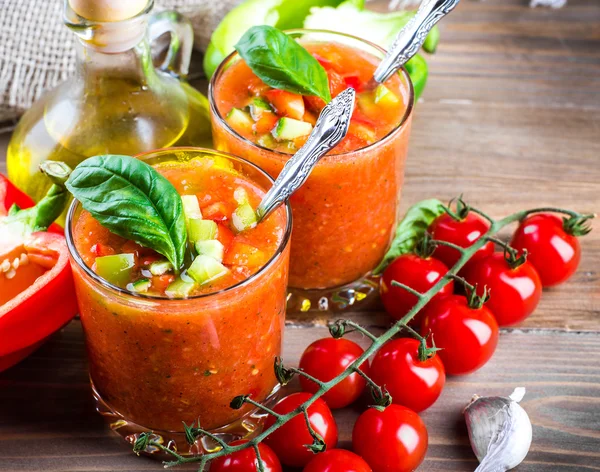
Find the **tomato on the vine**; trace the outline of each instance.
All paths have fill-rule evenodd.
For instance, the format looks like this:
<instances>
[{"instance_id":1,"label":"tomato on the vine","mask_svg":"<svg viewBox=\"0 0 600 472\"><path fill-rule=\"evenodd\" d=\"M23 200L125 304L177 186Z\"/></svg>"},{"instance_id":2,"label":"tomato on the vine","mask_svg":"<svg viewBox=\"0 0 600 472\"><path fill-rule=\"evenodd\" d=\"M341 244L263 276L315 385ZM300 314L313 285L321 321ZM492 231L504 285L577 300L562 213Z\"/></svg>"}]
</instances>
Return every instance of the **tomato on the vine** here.
<instances>
[{"instance_id":1,"label":"tomato on the vine","mask_svg":"<svg viewBox=\"0 0 600 472\"><path fill-rule=\"evenodd\" d=\"M429 229L433 239L448 242L467 249L489 230L489 223L477 214L472 212L464 213L459 212L459 219L458 220L447 213L442 214L434 220ZM460 257L459 251L453 248L447 246L439 245L433 254L434 257L442 261L448 268L452 268L458 261ZM473 264L480 259L494 252L494 243L488 242L476 252L465 266L466 267Z\"/></svg>"},{"instance_id":2,"label":"tomato on the vine","mask_svg":"<svg viewBox=\"0 0 600 472\"><path fill-rule=\"evenodd\" d=\"M392 404L381 411L373 406L361 414L355 424L352 435L353 450L367 462L374 472L412 472L420 465L424 458L428 447L428 435L426 427L417 413L403 406Z\"/></svg>"},{"instance_id":3,"label":"tomato on the vine","mask_svg":"<svg viewBox=\"0 0 600 472\"><path fill-rule=\"evenodd\" d=\"M258 463L254 448L250 447L249 448L215 459L210 462L210 472L256 472ZM280 462L275 453L270 447L263 443L259 443L258 447L265 472L281 472L282 468ZM238 440L230 443L231 447L247 443L247 440Z\"/></svg>"},{"instance_id":4,"label":"tomato on the vine","mask_svg":"<svg viewBox=\"0 0 600 472\"><path fill-rule=\"evenodd\" d=\"M579 264L581 256L581 251L576 229L569 228L568 224L556 215L550 214L534 214L526 218L521 222L512 239L511 246L520 251L528 250L528 260L537 270L543 286L551 286L559 284L565 281L573 275Z\"/></svg>"},{"instance_id":5,"label":"tomato on the vine","mask_svg":"<svg viewBox=\"0 0 600 472\"><path fill-rule=\"evenodd\" d=\"M540 279L536 270L527 260L522 260L511 263L503 253L495 253L481 260L476 264L472 265L466 270L465 279L471 284L481 287L487 286L490 292L490 297L485 306L491 311L500 326L508 326L516 324L524 320L536 309L542 294L542 287Z\"/></svg>"},{"instance_id":6,"label":"tomato on the vine","mask_svg":"<svg viewBox=\"0 0 600 472\"><path fill-rule=\"evenodd\" d=\"M499 334L498 324L491 312L484 306L475 306L462 295L452 295L431 303L425 309L424 318L420 333L425 336L430 333L436 344L441 349L438 353L442 360L447 374L458 375L470 373L482 367L492 356L497 346Z\"/></svg>"},{"instance_id":7,"label":"tomato on the vine","mask_svg":"<svg viewBox=\"0 0 600 472\"><path fill-rule=\"evenodd\" d=\"M381 299L388 314L399 321L418 301L416 295L410 293L403 288L392 285L392 280L404 284L420 293L424 293L436 284L448 271L448 267L440 261L431 257L423 258L416 254L404 254L395 259L385 270L380 281L380 291ZM433 299L442 297L453 292L453 282L449 281ZM419 324L421 311L413 320L415 324Z\"/></svg>"},{"instance_id":8,"label":"tomato on the vine","mask_svg":"<svg viewBox=\"0 0 600 472\"><path fill-rule=\"evenodd\" d=\"M303 472L372 472L372 470L363 458L352 452L340 449L332 449L316 455L303 470Z\"/></svg>"},{"instance_id":9,"label":"tomato on the vine","mask_svg":"<svg viewBox=\"0 0 600 472\"><path fill-rule=\"evenodd\" d=\"M441 393L446 379L444 366L439 356L432 350L427 349L419 340L408 338L402 338L387 342L377 353L372 361L370 377L374 382L388 390L395 404L403 405L417 412L427 409L435 402Z\"/></svg>"},{"instance_id":10,"label":"tomato on the vine","mask_svg":"<svg viewBox=\"0 0 600 472\"><path fill-rule=\"evenodd\" d=\"M303 353L298 367L315 378L324 382L330 381L342 372L364 353L363 349L353 341L346 339L323 338L312 343ZM366 385L366 380L357 373L353 373L326 393L322 398L330 408L342 408L354 402L362 393ZM318 384L300 375L300 385L305 392L314 393L318 390ZM368 375L369 371L369 362L364 362L361 366L361 370Z\"/></svg>"},{"instance_id":11,"label":"tomato on the vine","mask_svg":"<svg viewBox=\"0 0 600 472\"><path fill-rule=\"evenodd\" d=\"M303 414L299 414L283 425L268 436L265 441L275 452L283 464L294 467L304 467L315 455L305 446L313 444L314 440L310 433ZM310 423L315 432L323 439L327 449L331 449L336 446L338 438L338 429L330 409L322 399L318 398L307 410ZM273 408L276 413L284 415L292 411L311 398L311 393L298 392L289 395L280 400ZM269 415L266 421L265 428L271 427L275 422L275 418Z\"/></svg>"}]
</instances>

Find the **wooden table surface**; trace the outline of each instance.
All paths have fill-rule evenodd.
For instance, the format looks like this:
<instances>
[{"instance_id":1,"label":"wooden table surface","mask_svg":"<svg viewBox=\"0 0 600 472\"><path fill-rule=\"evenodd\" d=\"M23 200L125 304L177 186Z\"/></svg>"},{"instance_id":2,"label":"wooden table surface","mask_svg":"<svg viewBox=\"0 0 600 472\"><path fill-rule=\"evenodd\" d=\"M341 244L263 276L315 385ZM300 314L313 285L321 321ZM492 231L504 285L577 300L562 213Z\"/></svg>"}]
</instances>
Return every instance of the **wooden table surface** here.
<instances>
[{"instance_id":1,"label":"wooden table surface","mask_svg":"<svg viewBox=\"0 0 600 472\"><path fill-rule=\"evenodd\" d=\"M430 58L430 81L415 113L402 206L435 196L445 200L461 193L472 203L498 218L521 209L545 205L562 206L584 212L600 211L600 1L570 0L566 9L529 9L523 0L463 0L456 11L443 23L439 53ZM537 311L519 328L503 330L495 357L483 368L471 376L450 379L439 401L422 415L430 433L430 447L421 471L470 471L476 467L460 411L473 394L506 395L519 385L528 388L523 405L533 421L533 443L529 455L518 471L600 471L600 227L596 222L596 230L582 240L583 258L579 271L566 285L546 291ZM74 321L28 359L0 376L0 471L123 471L162 470L161 464L137 456L105 427L101 418L93 411L80 322ZM284 356L288 362L297 361L302 350L313 340L326 335L327 316L307 317L288 316ZM379 332L390 323L377 303L368 311L347 313L349 317ZM337 413L342 447L348 447L352 425L363 404ZM2 171L8 135L0 136Z\"/></svg>"}]
</instances>

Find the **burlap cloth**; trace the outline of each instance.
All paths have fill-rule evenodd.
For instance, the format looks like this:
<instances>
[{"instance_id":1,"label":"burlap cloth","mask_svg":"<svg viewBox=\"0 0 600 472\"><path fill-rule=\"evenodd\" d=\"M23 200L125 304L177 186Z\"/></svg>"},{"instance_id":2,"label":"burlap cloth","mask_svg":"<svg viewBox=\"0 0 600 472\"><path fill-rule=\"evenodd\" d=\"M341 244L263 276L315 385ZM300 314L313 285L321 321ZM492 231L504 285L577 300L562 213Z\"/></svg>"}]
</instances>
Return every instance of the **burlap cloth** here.
<instances>
[{"instance_id":1,"label":"burlap cloth","mask_svg":"<svg viewBox=\"0 0 600 472\"><path fill-rule=\"evenodd\" d=\"M0 122L19 116L45 91L65 79L74 72L75 61L74 34L64 26L62 21L63 11L63 0L0 0ZM196 47L204 50L208 44L212 32L227 11L243 0L157 0L155 9L175 9L189 17L194 25Z\"/></svg>"}]
</instances>

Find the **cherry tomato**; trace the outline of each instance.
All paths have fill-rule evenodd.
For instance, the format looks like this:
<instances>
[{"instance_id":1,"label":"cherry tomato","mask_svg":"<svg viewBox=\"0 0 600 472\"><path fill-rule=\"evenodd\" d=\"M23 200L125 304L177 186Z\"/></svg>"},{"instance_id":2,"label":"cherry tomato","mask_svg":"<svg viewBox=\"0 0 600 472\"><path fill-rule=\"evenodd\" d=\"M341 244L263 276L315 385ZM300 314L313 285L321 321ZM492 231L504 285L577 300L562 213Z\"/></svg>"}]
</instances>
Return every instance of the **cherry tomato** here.
<instances>
[{"instance_id":1,"label":"cherry tomato","mask_svg":"<svg viewBox=\"0 0 600 472\"><path fill-rule=\"evenodd\" d=\"M303 414L299 414L275 431L264 440L273 449L283 464L294 467L304 467L315 455L305 446L313 443L313 439L308 429ZM315 432L322 437L328 449L334 449L337 443L338 433L337 425L329 408L323 399L319 398L307 410L310 422ZM312 397L309 393L299 392L287 396L280 400L273 408L276 413L287 414ZM265 427L269 428L276 420L270 415L266 421Z\"/></svg>"},{"instance_id":2,"label":"cherry tomato","mask_svg":"<svg viewBox=\"0 0 600 472\"><path fill-rule=\"evenodd\" d=\"M370 377L379 385L386 388L391 395L394 403L405 406L417 412L427 409L435 402L441 393L445 383L445 369L440 357L435 353L425 360L420 360L419 351L420 342L416 339L402 338L387 342L377 353L372 361Z\"/></svg>"},{"instance_id":3,"label":"cherry tomato","mask_svg":"<svg viewBox=\"0 0 600 472\"><path fill-rule=\"evenodd\" d=\"M401 319L418 301L417 297L400 287L391 285L394 280L410 287L421 293L425 292L437 283L448 271L448 267L438 260L433 258L422 258L414 254L404 254L393 261L385 270L380 282L380 295L386 311L395 319ZM453 281L446 284L434 298L439 298L453 293ZM421 310L413 320L414 324L419 325L422 311Z\"/></svg>"},{"instance_id":4,"label":"cherry tomato","mask_svg":"<svg viewBox=\"0 0 600 472\"><path fill-rule=\"evenodd\" d=\"M370 408L360 415L354 427L352 435L353 450L367 462L374 472L412 472L420 465L426 454L428 443L428 435L426 427L418 414L403 406L393 404L381 411L375 408Z\"/></svg>"},{"instance_id":5,"label":"cherry tomato","mask_svg":"<svg viewBox=\"0 0 600 472\"><path fill-rule=\"evenodd\" d=\"M444 365L447 374L458 375L470 373L482 367L492 356L496 348L499 335L497 322L490 310L483 306L479 308L471 308L463 295L452 295L436 301L426 307L421 332L422 336L431 333L437 347L442 348L438 353Z\"/></svg>"},{"instance_id":6,"label":"cherry tomato","mask_svg":"<svg viewBox=\"0 0 600 472\"><path fill-rule=\"evenodd\" d=\"M312 343L304 352L300 360L299 367L310 375L324 382L331 380L344 371L346 367L362 355L364 351L357 343L346 339L323 338ZM333 388L322 397L330 408L342 408L354 402L362 393L367 383L358 373L353 373ZM315 393L318 389L318 384L300 375L300 383L304 392ZM368 375L370 366L366 362L361 365L361 370Z\"/></svg>"},{"instance_id":7,"label":"cherry tomato","mask_svg":"<svg viewBox=\"0 0 600 472\"><path fill-rule=\"evenodd\" d=\"M528 260L537 270L544 287L556 285L565 281L573 275L579 264L581 256L580 244L577 237L566 232L563 226L563 221L555 215L549 214L535 214L524 219L519 226L512 239L511 246L521 251L528 249Z\"/></svg>"},{"instance_id":8,"label":"cherry tomato","mask_svg":"<svg viewBox=\"0 0 600 472\"><path fill-rule=\"evenodd\" d=\"M513 269L507 261L503 253L495 253L481 260L476 264L470 266L465 273L465 278L472 284L476 284L480 287L487 286L490 291L490 297L486 305L495 317L500 327L513 325L522 321L526 318L536 309L542 294L542 287L540 279L534 267L527 261Z\"/></svg>"},{"instance_id":9,"label":"cherry tomato","mask_svg":"<svg viewBox=\"0 0 600 472\"><path fill-rule=\"evenodd\" d=\"M254 448L252 447L215 459L210 462L210 472L256 472L258 463ZM273 450L264 443L260 443L258 446L264 469L265 472L281 472L282 468L279 460ZM240 445L249 441L246 440L238 440L229 444L232 446Z\"/></svg>"},{"instance_id":10,"label":"cherry tomato","mask_svg":"<svg viewBox=\"0 0 600 472\"><path fill-rule=\"evenodd\" d=\"M481 217L475 213L469 212L466 217L460 220L456 220L447 213L441 215L430 225L429 230L434 239L449 242L464 248L470 247L476 241L489 230L489 223ZM460 258L460 254L457 250L450 247L439 245L432 256L440 260L449 268L453 267ZM494 243L488 242L474 254L465 267L471 265L476 261L494 252Z\"/></svg>"},{"instance_id":11,"label":"cherry tomato","mask_svg":"<svg viewBox=\"0 0 600 472\"><path fill-rule=\"evenodd\" d=\"M366 462L359 456L352 452L340 449L332 449L316 455L303 470L303 472L372 472L372 470Z\"/></svg>"}]
</instances>

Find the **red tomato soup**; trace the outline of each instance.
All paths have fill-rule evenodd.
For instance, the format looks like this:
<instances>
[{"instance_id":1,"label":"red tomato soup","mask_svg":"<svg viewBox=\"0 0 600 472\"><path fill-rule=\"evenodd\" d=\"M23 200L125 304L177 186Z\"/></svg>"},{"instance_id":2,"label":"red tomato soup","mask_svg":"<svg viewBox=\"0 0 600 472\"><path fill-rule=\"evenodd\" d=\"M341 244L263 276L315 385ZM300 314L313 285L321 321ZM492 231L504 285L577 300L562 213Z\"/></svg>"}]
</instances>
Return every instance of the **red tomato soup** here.
<instances>
[{"instance_id":1,"label":"red tomato soup","mask_svg":"<svg viewBox=\"0 0 600 472\"><path fill-rule=\"evenodd\" d=\"M379 263L388 247L396 223L409 133L412 104L412 92L407 74L402 71L380 87L371 80L383 51L356 38L343 37L345 42L352 40L356 47L338 42L339 34L319 33L319 37L330 37L331 41L299 41L322 64L328 75L331 94L335 96L349 86L356 89L357 99L349 131L343 141L318 163L306 183L291 198L294 220L290 273L290 286L303 289L328 288L352 282L367 274ZM290 156L304 144L324 104L321 99L311 96L303 96L271 88L263 83L235 53L222 64L212 81L210 94L214 141L217 148L245 157L276 177Z\"/></svg>"},{"instance_id":2,"label":"red tomato soup","mask_svg":"<svg viewBox=\"0 0 600 472\"><path fill-rule=\"evenodd\" d=\"M155 252L113 234L80 208L71 211L70 226L72 261L82 324L85 332L91 378L97 393L110 408L128 421L150 429L166 431L182 431L182 420L189 424L198 419L204 428L213 429L230 423L245 413L229 409L229 403L235 395L250 394L258 401L266 398L276 385L273 369L274 357L281 353L288 271L289 224L286 208L282 207L256 227L238 232L231 220L241 194L256 208L271 180L252 165L235 158L210 151L172 149L142 156L173 184L181 195L196 196L204 220L215 230L211 236L221 250L220 258L226 271L217 278L188 290L186 299L172 289L176 275L160 268L164 258ZM100 256L130 254L134 262L126 277L110 285L98 278ZM138 286L143 286L143 293L135 292Z\"/></svg>"}]
</instances>

